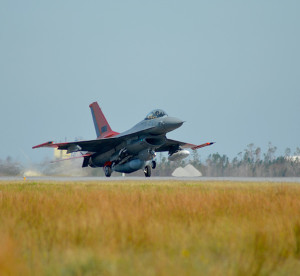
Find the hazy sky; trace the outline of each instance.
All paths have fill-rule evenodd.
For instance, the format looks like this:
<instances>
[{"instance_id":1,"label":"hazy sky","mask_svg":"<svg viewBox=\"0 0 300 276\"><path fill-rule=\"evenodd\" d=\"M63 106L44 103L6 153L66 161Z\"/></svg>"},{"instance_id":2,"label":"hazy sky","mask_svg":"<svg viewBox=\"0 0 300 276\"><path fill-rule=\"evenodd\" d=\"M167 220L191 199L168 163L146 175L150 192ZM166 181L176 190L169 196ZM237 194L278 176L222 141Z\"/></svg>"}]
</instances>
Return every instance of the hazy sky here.
<instances>
[{"instance_id":1,"label":"hazy sky","mask_svg":"<svg viewBox=\"0 0 300 276\"><path fill-rule=\"evenodd\" d=\"M1 0L0 5L0 107L1 138L0 159L9 155L21 161L27 160L40 161L46 156L52 156L52 149L31 150L31 146L51 140L59 141L72 140L77 136L92 140L96 136L88 104L97 100L114 131L124 131L145 117L148 112L155 108L164 109L168 114L187 121L182 127L168 134L168 137L197 144L216 140L216 145L198 151L203 158L213 152L234 156L252 142L266 150L269 140L278 148L278 153L283 153L286 146L293 150L300 146L300 1L198 1L51 1L23 1Z\"/></svg>"}]
</instances>

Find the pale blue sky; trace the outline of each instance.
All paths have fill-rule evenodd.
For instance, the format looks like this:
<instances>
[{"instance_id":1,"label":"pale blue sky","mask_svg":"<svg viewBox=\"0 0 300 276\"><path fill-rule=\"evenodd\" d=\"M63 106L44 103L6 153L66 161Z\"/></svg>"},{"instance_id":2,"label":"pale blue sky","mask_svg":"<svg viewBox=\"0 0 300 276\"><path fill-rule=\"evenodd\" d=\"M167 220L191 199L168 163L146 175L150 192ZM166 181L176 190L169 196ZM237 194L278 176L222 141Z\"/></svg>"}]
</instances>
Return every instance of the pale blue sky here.
<instances>
[{"instance_id":1,"label":"pale blue sky","mask_svg":"<svg viewBox=\"0 0 300 276\"><path fill-rule=\"evenodd\" d=\"M94 101L98 101L113 129L120 132L126 130L139 121L152 109L161 108L171 115L187 121L181 128L167 135L168 137L196 144L211 141L218 143L210 147L198 151L202 157L215 152L234 156L252 142L266 149L269 140L278 148L278 153L283 153L286 146L293 150L300 146L300 1L121 1L2 1L0 5L0 107L1 138L0 159L9 155L22 161L26 160L25 156L34 161L42 160L46 156L53 156L50 149L31 150L31 146L51 140L61 141L79 136L89 139L95 139L95 133L88 105Z\"/></svg>"}]
</instances>

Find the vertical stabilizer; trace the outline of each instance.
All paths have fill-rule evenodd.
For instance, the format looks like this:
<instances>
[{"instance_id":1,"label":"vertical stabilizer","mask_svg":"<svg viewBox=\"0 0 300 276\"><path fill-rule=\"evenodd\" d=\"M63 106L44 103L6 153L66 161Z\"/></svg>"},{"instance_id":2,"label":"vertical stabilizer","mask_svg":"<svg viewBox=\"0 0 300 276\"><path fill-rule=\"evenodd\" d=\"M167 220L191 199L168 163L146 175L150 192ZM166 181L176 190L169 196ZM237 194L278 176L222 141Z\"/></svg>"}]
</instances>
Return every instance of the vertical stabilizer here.
<instances>
[{"instance_id":1,"label":"vertical stabilizer","mask_svg":"<svg viewBox=\"0 0 300 276\"><path fill-rule=\"evenodd\" d=\"M91 111L93 119L96 132L98 138L106 138L115 136L119 134L119 133L113 131L107 121L102 111L97 102L94 102L88 106L91 108Z\"/></svg>"}]
</instances>

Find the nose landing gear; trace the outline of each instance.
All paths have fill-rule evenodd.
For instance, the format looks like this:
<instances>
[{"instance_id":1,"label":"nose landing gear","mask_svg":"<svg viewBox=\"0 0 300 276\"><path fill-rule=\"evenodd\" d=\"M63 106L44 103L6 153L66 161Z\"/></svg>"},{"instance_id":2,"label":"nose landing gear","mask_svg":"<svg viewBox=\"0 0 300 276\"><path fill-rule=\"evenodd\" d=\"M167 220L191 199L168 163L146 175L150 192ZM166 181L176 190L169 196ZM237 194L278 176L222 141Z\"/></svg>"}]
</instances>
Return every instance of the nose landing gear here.
<instances>
[{"instance_id":1,"label":"nose landing gear","mask_svg":"<svg viewBox=\"0 0 300 276\"><path fill-rule=\"evenodd\" d=\"M144 171L145 177L150 177L152 172L153 171L151 170L156 168L156 161L152 160L151 163L151 164L145 166Z\"/></svg>"},{"instance_id":2,"label":"nose landing gear","mask_svg":"<svg viewBox=\"0 0 300 276\"><path fill-rule=\"evenodd\" d=\"M112 170L110 166L105 166L104 168L104 172L106 177L110 177L112 173Z\"/></svg>"},{"instance_id":3,"label":"nose landing gear","mask_svg":"<svg viewBox=\"0 0 300 276\"><path fill-rule=\"evenodd\" d=\"M152 166L149 165L145 166L144 171L145 177L150 177L151 175L151 167Z\"/></svg>"}]
</instances>

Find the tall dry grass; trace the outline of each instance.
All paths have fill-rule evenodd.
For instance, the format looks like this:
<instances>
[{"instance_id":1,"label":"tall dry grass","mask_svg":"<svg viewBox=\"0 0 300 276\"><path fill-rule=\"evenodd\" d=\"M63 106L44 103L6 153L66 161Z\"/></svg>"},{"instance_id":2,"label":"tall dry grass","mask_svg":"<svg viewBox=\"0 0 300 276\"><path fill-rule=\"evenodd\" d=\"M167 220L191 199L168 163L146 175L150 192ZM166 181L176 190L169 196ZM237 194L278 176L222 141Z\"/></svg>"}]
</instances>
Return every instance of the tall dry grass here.
<instances>
[{"instance_id":1,"label":"tall dry grass","mask_svg":"<svg viewBox=\"0 0 300 276\"><path fill-rule=\"evenodd\" d=\"M211 182L142 182L126 181L122 183L118 182L82 183L63 183L0 182L0 275L271 275L300 275L300 186L296 184L287 184Z\"/></svg>"}]
</instances>

